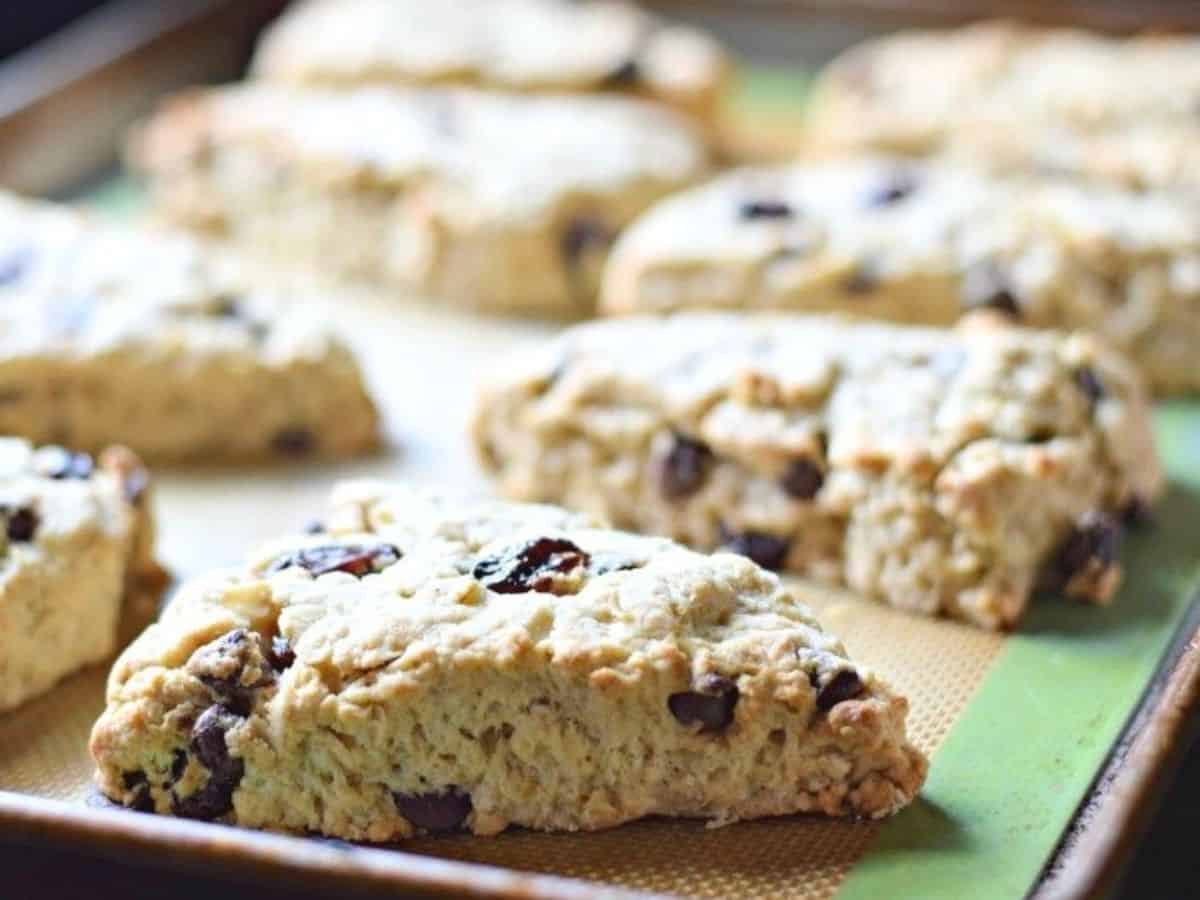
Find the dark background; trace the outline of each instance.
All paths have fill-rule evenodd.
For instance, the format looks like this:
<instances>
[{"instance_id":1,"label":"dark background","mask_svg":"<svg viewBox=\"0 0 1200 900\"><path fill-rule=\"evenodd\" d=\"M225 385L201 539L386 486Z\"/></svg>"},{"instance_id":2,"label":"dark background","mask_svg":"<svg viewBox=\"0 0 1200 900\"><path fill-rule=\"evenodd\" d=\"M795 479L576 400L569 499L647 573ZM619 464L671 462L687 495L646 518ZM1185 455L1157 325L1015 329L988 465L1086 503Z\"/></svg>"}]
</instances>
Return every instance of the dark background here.
<instances>
[{"instance_id":1,"label":"dark background","mask_svg":"<svg viewBox=\"0 0 1200 900\"><path fill-rule=\"evenodd\" d=\"M324 896L290 886L230 882L218 872L197 872L165 879L153 867L84 856L69 850L28 847L20 843L20 835L0 834L0 898L7 900L148 900L169 897L178 900L232 900L243 897L264 900ZM1114 896L1126 900L1200 898L1200 755L1194 746L1176 780L1169 786L1161 807L1120 885L1114 887ZM0 60L103 4L105 0L0 0ZM348 890L338 892L339 897L352 898L358 896Z\"/></svg>"},{"instance_id":2,"label":"dark background","mask_svg":"<svg viewBox=\"0 0 1200 900\"><path fill-rule=\"evenodd\" d=\"M80 15L102 5L106 0L2 0L0 7L0 58L7 56L33 42L39 38L56 30Z\"/></svg>"}]
</instances>

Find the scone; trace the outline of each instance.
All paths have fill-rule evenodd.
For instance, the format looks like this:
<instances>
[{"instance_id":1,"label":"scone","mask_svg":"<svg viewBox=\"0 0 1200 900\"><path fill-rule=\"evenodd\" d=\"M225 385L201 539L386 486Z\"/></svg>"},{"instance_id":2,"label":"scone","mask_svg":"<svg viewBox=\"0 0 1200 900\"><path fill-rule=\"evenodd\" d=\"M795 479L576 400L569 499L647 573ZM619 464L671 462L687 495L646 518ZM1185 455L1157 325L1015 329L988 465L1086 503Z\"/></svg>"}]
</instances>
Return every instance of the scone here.
<instances>
[{"instance_id":1,"label":"scone","mask_svg":"<svg viewBox=\"0 0 1200 900\"><path fill-rule=\"evenodd\" d=\"M667 541L624 534L555 508L472 501L380 483L355 483L339 488L325 532L276 542L247 567L201 579L183 588L161 619L122 654L110 676L107 706L90 740L103 793L131 808L240 825L377 842L457 829L490 836L510 826L569 831L601 829L652 814L704 818L718 825L746 818L804 812L881 818L910 802L923 781L927 762L905 739L906 701L848 657L779 579L738 555L701 555Z\"/></svg>"},{"instance_id":2,"label":"scone","mask_svg":"<svg viewBox=\"0 0 1200 900\"><path fill-rule=\"evenodd\" d=\"M855 46L833 62L819 78L811 98L808 133L810 145L837 150L855 147L923 155L953 147L977 163L1025 164L1145 185L1200 185L1193 166L1200 129L1195 113L1200 106L1200 39L1193 36L1108 37L1080 30L1026 27L1008 23L987 23L950 31L906 32Z\"/></svg>"},{"instance_id":3,"label":"scone","mask_svg":"<svg viewBox=\"0 0 1200 900\"><path fill-rule=\"evenodd\" d=\"M150 479L136 456L123 448L109 448L95 461L88 455L53 446L36 449L20 439L2 438L0 446L0 713L44 692L68 674L109 657L117 648L118 630L128 600L131 613L140 614L140 606L153 601L165 578L153 555L154 537L149 495Z\"/></svg>"},{"instance_id":4,"label":"scone","mask_svg":"<svg viewBox=\"0 0 1200 900\"><path fill-rule=\"evenodd\" d=\"M1140 365L1155 393L1166 394L1200 390L1200 206L1162 192L1141 194L1112 186L1045 177L991 175L944 161L922 162L885 157L859 157L734 172L660 203L629 229L613 251L603 285L601 308L607 313L660 312L699 307L750 310L832 311L905 323L949 326L967 311L985 307L1033 327L1094 330Z\"/></svg>"},{"instance_id":5,"label":"scone","mask_svg":"<svg viewBox=\"0 0 1200 900\"><path fill-rule=\"evenodd\" d=\"M1163 480L1152 442L1146 398L1134 367L1089 336L1019 330L984 315L950 331L853 322L834 318L693 313L670 317L609 320L572 328L538 353L507 361L480 399L473 432L480 459L503 493L515 499L558 502L604 516L619 526L667 535L704 549L721 546L744 553L767 568L792 570L848 586L864 596L924 614L949 616L989 628L1008 628L1018 623L1037 585L1100 603L1110 598L1121 576L1116 552L1123 519L1139 517L1160 494Z\"/></svg>"},{"instance_id":6,"label":"scone","mask_svg":"<svg viewBox=\"0 0 1200 900\"><path fill-rule=\"evenodd\" d=\"M622 92L667 103L711 124L731 68L725 52L715 40L697 29L667 23L627 2L580 3L569 0L338 0L309 0L294 5L263 37L253 64L253 75L269 81L315 86L332 86L456 84L519 92Z\"/></svg>"},{"instance_id":7,"label":"scone","mask_svg":"<svg viewBox=\"0 0 1200 900\"><path fill-rule=\"evenodd\" d=\"M351 352L327 329L323 312L261 287L247 288L233 262L185 238L99 223L66 208L0 194L0 432L95 452L111 443L127 444L150 461L217 461L306 456L343 456L369 450L377 441L377 416Z\"/></svg>"},{"instance_id":8,"label":"scone","mask_svg":"<svg viewBox=\"0 0 1200 900\"><path fill-rule=\"evenodd\" d=\"M507 96L464 89L330 91L248 86L187 94L168 103L133 142L132 159L148 176L159 211L172 221L221 235L244 247L330 273L366 279L399 291L493 312L574 316L591 313L602 264L615 233L660 197L693 181L705 170L706 150L694 129L672 110L624 98Z\"/></svg>"}]
</instances>

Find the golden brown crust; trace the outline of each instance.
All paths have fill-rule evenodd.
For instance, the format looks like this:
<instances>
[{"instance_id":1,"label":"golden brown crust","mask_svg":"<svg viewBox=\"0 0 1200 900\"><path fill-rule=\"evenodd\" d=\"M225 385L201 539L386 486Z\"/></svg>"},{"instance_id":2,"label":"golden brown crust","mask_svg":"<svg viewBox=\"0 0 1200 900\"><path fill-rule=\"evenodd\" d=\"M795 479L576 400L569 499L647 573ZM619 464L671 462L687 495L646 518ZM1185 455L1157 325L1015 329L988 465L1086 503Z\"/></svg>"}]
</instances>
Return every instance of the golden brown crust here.
<instances>
[{"instance_id":1,"label":"golden brown crust","mask_svg":"<svg viewBox=\"0 0 1200 900\"><path fill-rule=\"evenodd\" d=\"M650 814L700 817L722 823L746 817L805 811L876 817L889 814L910 800L924 778L925 762L904 737L907 705L870 672L854 665L780 581L740 557L698 555L666 541L621 534L553 508L466 501L375 482L341 488L325 533L269 545L251 566L186 585L160 621L123 654L109 678L108 705L91 738L102 790L124 804L259 827L382 841L447 826L491 835L510 825L552 830L598 829Z\"/></svg>"}]
</instances>

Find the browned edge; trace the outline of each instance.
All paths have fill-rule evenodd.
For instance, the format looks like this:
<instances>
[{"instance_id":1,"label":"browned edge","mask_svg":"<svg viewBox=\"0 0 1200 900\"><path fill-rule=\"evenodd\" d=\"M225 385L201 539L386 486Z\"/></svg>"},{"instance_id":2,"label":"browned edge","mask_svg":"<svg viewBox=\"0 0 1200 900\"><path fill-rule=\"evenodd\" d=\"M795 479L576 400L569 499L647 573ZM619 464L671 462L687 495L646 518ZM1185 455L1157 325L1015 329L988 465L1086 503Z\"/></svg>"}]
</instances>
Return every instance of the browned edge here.
<instances>
[{"instance_id":1,"label":"browned edge","mask_svg":"<svg viewBox=\"0 0 1200 900\"><path fill-rule=\"evenodd\" d=\"M919 26L955 25L986 18L1010 18L1046 25L1084 26L1107 31L1126 32L1145 30L1200 30L1200 5L1191 0L997 0L650 0L652 5L668 10L690 9L744 13L767 13L797 16L819 16L825 19L855 20L900 26Z\"/></svg>"},{"instance_id":2,"label":"browned edge","mask_svg":"<svg viewBox=\"0 0 1200 900\"><path fill-rule=\"evenodd\" d=\"M423 895L526 900L642 900L658 896L557 876L521 872L481 864L449 861L393 849L366 847L315 838L307 839L108 808L95 808L0 790L0 822L7 842L57 844L129 863L134 852L138 863L156 867L203 869L210 874L215 860L225 872L282 884L329 890L344 889L351 878L356 889L421 891Z\"/></svg>"},{"instance_id":3,"label":"browned edge","mask_svg":"<svg viewBox=\"0 0 1200 900\"><path fill-rule=\"evenodd\" d=\"M1070 900L1105 896L1113 888L1157 810L1166 787L1177 772L1187 749L1200 727L1195 714L1200 695L1200 595L1198 591L1163 661L1093 784L1030 895L1031 900Z\"/></svg>"},{"instance_id":4,"label":"browned edge","mask_svg":"<svg viewBox=\"0 0 1200 900\"><path fill-rule=\"evenodd\" d=\"M0 186L32 193L57 193L112 164L122 135L130 123L147 112L164 92L192 83L233 77L245 63L254 35L285 3L281 0L112 0L48 39L0 64Z\"/></svg>"}]
</instances>

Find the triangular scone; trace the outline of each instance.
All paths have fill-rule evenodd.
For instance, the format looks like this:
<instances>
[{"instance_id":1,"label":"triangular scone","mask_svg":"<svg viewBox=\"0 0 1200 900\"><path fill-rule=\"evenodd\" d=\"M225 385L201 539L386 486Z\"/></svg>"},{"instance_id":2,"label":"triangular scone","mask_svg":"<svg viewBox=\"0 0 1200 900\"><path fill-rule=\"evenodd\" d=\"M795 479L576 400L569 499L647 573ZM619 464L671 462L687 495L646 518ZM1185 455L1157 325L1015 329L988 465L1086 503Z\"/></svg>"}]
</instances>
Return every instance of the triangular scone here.
<instances>
[{"instance_id":1,"label":"triangular scone","mask_svg":"<svg viewBox=\"0 0 1200 900\"><path fill-rule=\"evenodd\" d=\"M622 92L668 103L713 126L730 72L729 58L717 41L698 29L669 23L629 2L581 3L563 0L442 0L308 0L294 5L264 36L254 60L255 76L275 82L348 88L375 85L464 84L505 91L569 93Z\"/></svg>"},{"instance_id":2,"label":"triangular scone","mask_svg":"<svg viewBox=\"0 0 1200 900\"><path fill-rule=\"evenodd\" d=\"M236 263L187 238L99 223L71 209L0 194L0 432L94 451L114 442L126 444L151 461L196 461L299 456L341 456L371 449L377 438L377 417L351 353L328 329L320 312L308 305L287 303L259 288L249 290Z\"/></svg>"},{"instance_id":3,"label":"triangular scone","mask_svg":"<svg viewBox=\"0 0 1200 900\"><path fill-rule=\"evenodd\" d=\"M350 92L253 83L189 92L169 100L137 133L130 147L130 165L146 175L157 213L168 221L223 238L240 247L319 274L360 279L398 294L499 313L578 317L592 312L604 260L617 233L657 200L704 175L709 153L695 124L666 107L620 97L574 97L502 94L461 87L410 89L368 88Z\"/></svg>"},{"instance_id":4,"label":"triangular scone","mask_svg":"<svg viewBox=\"0 0 1200 900\"><path fill-rule=\"evenodd\" d=\"M853 662L778 578L735 554L702 555L665 540L620 533L556 508L458 500L377 482L343 485L324 531L276 543L251 566L193 582L118 661L110 677L107 706L90 742L103 792L130 807L249 826L378 841L458 828L491 835L513 825L549 830L598 830L651 814L705 818L714 822L801 812L880 817L908 804L923 781L927 762L905 739L906 701Z\"/></svg>"},{"instance_id":5,"label":"triangular scone","mask_svg":"<svg viewBox=\"0 0 1200 900\"><path fill-rule=\"evenodd\" d=\"M1090 331L1135 360L1157 394L1200 391L1200 212L1191 200L1162 191L1142 192L1030 172L997 174L943 160L920 161L881 156L802 161L780 166L740 169L660 202L627 229L609 257L600 303L604 313L659 313L698 308L753 311L832 312L899 323L949 326L974 310L986 309L1029 327Z\"/></svg>"},{"instance_id":6,"label":"triangular scone","mask_svg":"<svg viewBox=\"0 0 1200 900\"><path fill-rule=\"evenodd\" d=\"M830 63L815 80L805 125L809 147L826 153L871 148L917 155L934 154L981 126L1001 141L998 149L978 142L974 164L991 164L994 151L1006 152L1005 135L1016 130L1024 139L1037 137L1046 154L1035 161L1056 172L1106 178L1171 189L1195 184L1195 168L1177 167L1176 151L1196 146L1196 110L1200 100L1200 46L1193 35L1142 34L1130 37L1103 35L1083 29L1038 27L1000 21L979 23L955 30L904 31L857 44ZM1060 135L1106 140L1132 133L1148 138L1156 131L1159 138L1122 146L1105 143L1080 156L1056 152Z\"/></svg>"},{"instance_id":7,"label":"triangular scone","mask_svg":"<svg viewBox=\"0 0 1200 900\"><path fill-rule=\"evenodd\" d=\"M622 527L668 536L705 549L724 545L771 569L787 569L847 586L861 594L915 612L959 618L991 629L1016 626L1038 584L1095 603L1111 599L1121 579L1119 544L1123 525L1138 523L1162 494L1165 479L1155 454L1146 391L1130 363L1090 335L1017 329L988 317L972 317L956 329L926 329L825 317L689 313L664 318L632 317L577 325L538 350L504 362L481 394L473 430L480 459L503 493L516 501L555 502L590 511Z\"/></svg>"},{"instance_id":8,"label":"triangular scone","mask_svg":"<svg viewBox=\"0 0 1200 900\"><path fill-rule=\"evenodd\" d=\"M113 654L126 599L152 601L163 584L163 571L154 561L148 474L134 454L123 448L109 448L95 461L88 455L50 446L36 449L21 439L0 438L0 712L46 691L64 676Z\"/></svg>"}]
</instances>

